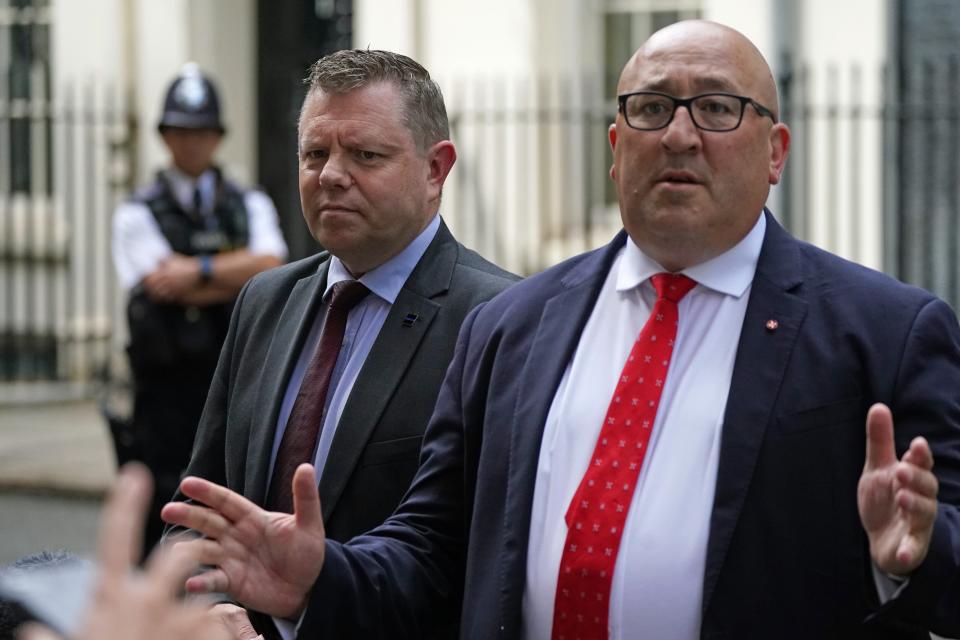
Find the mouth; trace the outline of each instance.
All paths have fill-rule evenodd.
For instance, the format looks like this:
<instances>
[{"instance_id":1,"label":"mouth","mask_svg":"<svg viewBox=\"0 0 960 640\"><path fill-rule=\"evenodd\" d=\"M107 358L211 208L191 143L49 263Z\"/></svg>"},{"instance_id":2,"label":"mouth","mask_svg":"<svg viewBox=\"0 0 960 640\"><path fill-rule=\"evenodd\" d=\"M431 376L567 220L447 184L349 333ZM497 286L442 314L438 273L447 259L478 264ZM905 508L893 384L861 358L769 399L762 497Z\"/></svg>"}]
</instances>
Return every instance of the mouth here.
<instances>
[{"instance_id":1,"label":"mouth","mask_svg":"<svg viewBox=\"0 0 960 640\"><path fill-rule=\"evenodd\" d=\"M316 208L319 214L340 214L344 213L349 214L354 214L358 212L358 210L346 205L334 203L326 203Z\"/></svg>"},{"instance_id":2,"label":"mouth","mask_svg":"<svg viewBox=\"0 0 960 640\"><path fill-rule=\"evenodd\" d=\"M700 180L696 174L688 171L671 171L662 172L657 178L656 182L671 185L683 185L687 184L691 185L702 184L702 180Z\"/></svg>"}]
</instances>

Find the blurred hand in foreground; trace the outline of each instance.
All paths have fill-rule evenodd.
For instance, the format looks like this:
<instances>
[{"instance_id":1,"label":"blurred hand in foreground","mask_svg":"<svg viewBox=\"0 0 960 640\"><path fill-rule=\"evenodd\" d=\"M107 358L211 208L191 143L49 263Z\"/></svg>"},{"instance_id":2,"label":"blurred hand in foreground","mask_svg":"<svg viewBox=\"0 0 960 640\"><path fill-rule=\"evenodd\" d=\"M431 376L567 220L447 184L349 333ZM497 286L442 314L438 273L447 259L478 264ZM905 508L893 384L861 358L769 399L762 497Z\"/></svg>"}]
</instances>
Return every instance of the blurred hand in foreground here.
<instances>
[{"instance_id":1,"label":"blurred hand in foreground","mask_svg":"<svg viewBox=\"0 0 960 640\"><path fill-rule=\"evenodd\" d=\"M214 640L233 640L233 636L221 621L210 615L208 603L184 602L177 597L184 579L196 566L197 560L189 555L189 549L160 550L149 559L145 573L136 571L136 561L140 557L145 517L152 489L149 472L141 465L133 462L122 469L103 510L99 543L100 572L91 604L75 640L185 640L199 638ZM51 630L37 625L24 626L18 637L22 640L50 640L58 638Z\"/></svg>"}]
</instances>

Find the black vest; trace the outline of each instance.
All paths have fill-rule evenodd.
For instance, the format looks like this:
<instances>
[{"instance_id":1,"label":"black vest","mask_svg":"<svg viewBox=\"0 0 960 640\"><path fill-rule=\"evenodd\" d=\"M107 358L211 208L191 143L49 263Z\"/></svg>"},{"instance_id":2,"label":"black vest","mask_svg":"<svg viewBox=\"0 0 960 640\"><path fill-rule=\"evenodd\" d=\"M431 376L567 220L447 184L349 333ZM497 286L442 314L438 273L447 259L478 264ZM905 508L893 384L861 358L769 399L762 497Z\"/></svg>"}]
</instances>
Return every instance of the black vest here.
<instances>
[{"instance_id":1,"label":"black vest","mask_svg":"<svg viewBox=\"0 0 960 640\"><path fill-rule=\"evenodd\" d=\"M131 292L128 307L130 334L129 354L135 377L149 376L150 372L205 369L212 375L228 328L233 302L201 307L161 304L151 301L138 285ZM172 193L169 183L162 173L158 174L156 181L135 194L132 200L148 207L174 252L190 256L219 253L246 247L249 241L249 225L243 190L223 178L216 168L216 193L213 215L204 215L183 209Z\"/></svg>"},{"instance_id":2,"label":"black vest","mask_svg":"<svg viewBox=\"0 0 960 640\"><path fill-rule=\"evenodd\" d=\"M214 208L212 215L202 215L192 211L185 211L173 195L167 179L160 172L155 182L136 194L133 199L146 205L154 216L163 234L175 252L191 256L202 254L212 254L246 247L249 241L249 226L243 191L233 183L224 179L218 169L214 169L216 176Z\"/></svg>"}]
</instances>

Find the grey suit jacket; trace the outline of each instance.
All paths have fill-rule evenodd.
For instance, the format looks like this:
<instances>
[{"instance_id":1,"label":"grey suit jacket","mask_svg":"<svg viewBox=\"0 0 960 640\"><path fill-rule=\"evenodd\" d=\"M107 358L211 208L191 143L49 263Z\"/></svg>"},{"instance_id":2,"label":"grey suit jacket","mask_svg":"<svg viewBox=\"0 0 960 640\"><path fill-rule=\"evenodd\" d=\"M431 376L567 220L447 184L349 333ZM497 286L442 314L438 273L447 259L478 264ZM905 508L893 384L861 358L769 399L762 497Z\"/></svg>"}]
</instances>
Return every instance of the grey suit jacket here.
<instances>
[{"instance_id":1,"label":"grey suit jacket","mask_svg":"<svg viewBox=\"0 0 960 640\"><path fill-rule=\"evenodd\" d=\"M422 435L431 413L464 316L480 302L486 301L518 279L459 244L442 222L436 235L398 295L354 385L344 409L319 486L327 534L331 539L346 540L378 525L397 507L417 468ZM262 505L265 500L271 452L279 410L288 381L320 304L325 289L329 254L324 253L256 275L245 287L239 297L198 430L187 474L202 477L227 487ZM410 313L418 317L412 324L403 321Z\"/></svg>"}]
</instances>

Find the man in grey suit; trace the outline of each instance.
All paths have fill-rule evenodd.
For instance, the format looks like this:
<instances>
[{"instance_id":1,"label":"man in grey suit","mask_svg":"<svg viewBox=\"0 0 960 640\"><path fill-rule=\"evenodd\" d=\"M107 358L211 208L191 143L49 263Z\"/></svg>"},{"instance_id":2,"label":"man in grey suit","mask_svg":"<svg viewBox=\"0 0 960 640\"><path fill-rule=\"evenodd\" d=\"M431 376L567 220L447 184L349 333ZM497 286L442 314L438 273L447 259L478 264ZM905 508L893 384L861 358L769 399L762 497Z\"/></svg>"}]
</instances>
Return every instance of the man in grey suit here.
<instances>
[{"instance_id":1,"label":"man in grey suit","mask_svg":"<svg viewBox=\"0 0 960 640\"><path fill-rule=\"evenodd\" d=\"M291 486L284 469L305 461L316 464L328 537L344 541L381 523L398 504L417 468L421 440L465 314L517 279L456 242L438 214L442 186L456 158L441 92L424 68L408 57L384 51L339 51L315 62L307 81L310 85L299 120L299 183L303 214L314 238L329 251L259 275L240 294L199 428L187 473L227 486L272 511L291 511L290 495L274 489ZM314 360L321 357L333 312L332 289L357 281L366 287L348 313L327 372L315 376ZM309 403L307 455L289 465L290 441Z\"/></svg>"}]
</instances>

